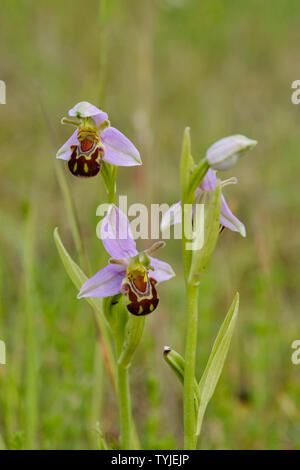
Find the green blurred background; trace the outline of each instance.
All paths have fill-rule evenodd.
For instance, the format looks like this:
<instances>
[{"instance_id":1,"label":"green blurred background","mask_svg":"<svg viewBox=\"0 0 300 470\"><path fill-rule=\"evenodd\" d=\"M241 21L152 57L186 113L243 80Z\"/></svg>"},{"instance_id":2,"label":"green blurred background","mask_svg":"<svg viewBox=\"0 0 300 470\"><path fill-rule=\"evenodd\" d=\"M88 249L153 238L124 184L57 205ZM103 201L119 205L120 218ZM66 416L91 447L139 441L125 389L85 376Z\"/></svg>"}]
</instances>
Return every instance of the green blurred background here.
<instances>
[{"instance_id":1,"label":"green blurred background","mask_svg":"<svg viewBox=\"0 0 300 470\"><path fill-rule=\"evenodd\" d=\"M215 140L230 134L241 133L258 140L260 144L223 177L238 176L239 184L223 190L230 206L247 227L247 239L225 230L201 284L197 371L199 376L205 364L215 336L236 291L241 294L240 315L227 362L205 418L199 449L300 449L300 367L291 363L291 343L300 337L299 296L299 182L300 168L299 107L291 103L291 82L299 78L299 33L300 5L298 0L229 0L122 0L97 1L61 0L1 0L0 79L7 83L7 105L0 105L1 167L0 336L7 344L7 364L0 367L0 447L27 448L28 433L32 433L35 447L45 449L75 449L98 448L95 424L97 419L112 445L118 438L118 410L115 397L101 359L95 355L96 333L90 308L85 302L76 300L76 291L64 270L53 242L53 228L58 225L64 244L77 259L64 202L55 171L56 162L63 168L69 183L93 273L103 266L107 257L94 233L97 223L96 208L106 197L101 177L86 181L70 177L64 161L55 162L55 153L70 134L71 129L60 125L60 120L77 101L87 100L106 109L113 124L134 141L141 152L144 167L119 170L118 188L120 194L128 194L129 203L173 203L179 199L178 167L183 130L188 124L191 128L193 156L197 161ZM144 449L180 448L182 444L182 389L161 356L165 343L183 353L185 323L184 288L179 241L171 240L162 253L163 259L171 263L178 275L160 288L160 308L147 319L146 330L132 367L133 410ZM36 373L27 364L36 357Z\"/></svg>"}]
</instances>

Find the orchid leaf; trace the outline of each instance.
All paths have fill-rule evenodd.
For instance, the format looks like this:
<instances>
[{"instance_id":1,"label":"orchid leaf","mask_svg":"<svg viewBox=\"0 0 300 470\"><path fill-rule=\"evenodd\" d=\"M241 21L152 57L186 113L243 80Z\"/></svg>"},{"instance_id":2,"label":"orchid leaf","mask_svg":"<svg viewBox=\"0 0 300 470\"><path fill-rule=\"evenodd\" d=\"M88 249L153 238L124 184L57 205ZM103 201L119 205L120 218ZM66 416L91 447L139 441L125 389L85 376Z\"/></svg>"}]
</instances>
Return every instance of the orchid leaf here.
<instances>
[{"instance_id":1,"label":"orchid leaf","mask_svg":"<svg viewBox=\"0 0 300 470\"><path fill-rule=\"evenodd\" d=\"M99 325L99 332L102 336L107 355L109 359L110 370L113 380L115 386L116 383L116 369L114 353L112 348L111 341L109 334L108 326L106 322L103 310L103 306L102 299L87 297L84 299L92 306L96 320ZM58 228L55 228L54 233L54 238L59 255L68 275L77 289L79 290L84 282L88 279L84 272L81 269L73 260L65 248L61 240L58 232Z\"/></svg>"},{"instance_id":2,"label":"orchid leaf","mask_svg":"<svg viewBox=\"0 0 300 470\"><path fill-rule=\"evenodd\" d=\"M200 406L198 411L196 436L200 434L203 417L208 404L213 395L224 365L230 345L238 314L239 306L239 294L237 293L221 327L215 341L206 367L199 383Z\"/></svg>"},{"instance_id":3,"label":"orchid leaf","mask_svg":"<svg viewBox=\"0 0 300 470\"><path fill-rule=\"evenodd\" d=\"M80 289L84 282L86 282L88 278L77 264L73 260L65 248L62 242L58 232L58 228L55 228L54 233L54 238L59 255L68 275L77 289L80 290ZM99 313L103 314L102 299L86 297L87 302Z\"/></svg>"}]
</instances>

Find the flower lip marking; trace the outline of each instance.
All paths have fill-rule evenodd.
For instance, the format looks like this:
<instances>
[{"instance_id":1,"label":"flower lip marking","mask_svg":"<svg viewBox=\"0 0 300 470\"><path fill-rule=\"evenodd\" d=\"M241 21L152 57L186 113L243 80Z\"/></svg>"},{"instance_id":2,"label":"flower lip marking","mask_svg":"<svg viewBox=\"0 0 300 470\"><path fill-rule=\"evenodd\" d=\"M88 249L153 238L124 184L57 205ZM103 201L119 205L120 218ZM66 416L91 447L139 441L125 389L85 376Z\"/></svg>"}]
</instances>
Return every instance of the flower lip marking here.
<instances>
[{"instance_id":1,"label":"flower lip marking","mask_svg":"<svg viewBox=\"0 0 300 470\"><path fill-rule=\"evenodd\" d=\"M156 308L159 302L159 300L155 286L156 282L153 278L149 277L149 269L151 269L149 257L144 251L136 256L130 259L126 273L126 277L122 282L121 291L127 300L127 310L134 315L147 315L153 312Z\"/></svg>"},{"instance_id":2,"label":"flower lip marking","mask_svg":"<svg viewBox=\"0 0 300 470\"><path fill-rule=\"evenodd\" d=\"M73 151L68 162L68 167L73 175L79 177L89 177L96 176L99 172L101 168L101 164L104 154L104 147L101 145L99 133L95 121L90 117L83 118L78 128L78 132L77 137L78 141L78 145L71 146Z\"/></svg>"},{"instance_id":3,"label":"flower lip marking","mask_svg":"<svg viewBox=\"0 0 300 470\"><path fill-rule=\"evenodd\" d=\"M101 145L94 143L90 143L92 144L89 150L83 151L81 142L79 146L72 146L73 151L70 160L68 161L68 165L69 169L74 176L81 177L87 177L96 176L99 172L101 168L101 162L103 158L104 149Z\"/></svg>"},{"instance_id":4,"label":"flower lip marking","mask_svg":"<svg viewBox=\"0 0 300 470\"><path fill-rule=\"evenodd\" d=\"M149 286L148 271L147 269L143 267L143 268L130 272L127 273L127 278L132 286L137 292L141 294L145 294L147 291Z\"/></svg>"},{"instance_id":5,"label":"flower lip marking","mask_svg":"<svg viewBox=\"0 0 300 470\"><path fill-rule=\"evenodd\" d=\"M88 152L92 148L94 144L93 141L87 138L86 138L82 140L80 144L82 153L83 152Z\"/></svg>"},{"instance_id":6,"label":"flower lip marking","mask_svg":"<svg viewBox=\"0 0 300 470\"><path fill-rule=\"evenodd\" d=\"M127 301L127 307L128 311L134 315L139 316L143 316L147 315L151 313L157 308L159 301L157 293L156 286L157 282L146 274L146 282L144 276L139 275L135 277L126 277L122 282L121 290L122 294L126 297Z\"/></svg>"}]
</instances>

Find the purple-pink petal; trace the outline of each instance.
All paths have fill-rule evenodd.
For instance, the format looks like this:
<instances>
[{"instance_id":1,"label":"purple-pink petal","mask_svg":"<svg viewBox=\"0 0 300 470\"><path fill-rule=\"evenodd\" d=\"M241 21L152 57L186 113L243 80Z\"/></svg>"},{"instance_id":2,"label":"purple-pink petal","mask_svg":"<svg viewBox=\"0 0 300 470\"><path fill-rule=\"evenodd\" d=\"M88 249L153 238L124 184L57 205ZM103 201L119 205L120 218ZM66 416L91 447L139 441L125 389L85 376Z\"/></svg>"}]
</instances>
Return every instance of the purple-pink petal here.
<instances>
[{"instance_id":1,"label":"purple-pink petal","mask_svg":"<svg viewBox=\"0 0 300 470\"><path fill-rule=\"evenodd\" d=\"M230 230L238 232L244 237L246 236L246 230L244 224L236 217L234 215L230 209L223 195L222 194L221 212L220 217L220 221L221 225L222 225L230 229Z\"/></svg>"},{"instance_id":2,"label":"purple-pink petal","mask_svg":"<svg viewBox=\"0 0 300 470\"><path fill-rule=\"evenodd\" d=\"M244 225L238 218L234 216L227 203L224 196L222 195L221 211L220 216L220 224L233 231L239 232L244 238L246 235L246 230ZM165 212L162 218L161 225L161 231L163 232L172 225L178 224L182 222L182 216L180 208L181 208L181 201L171 206L169 210ZM214 178L209 175L209 179L207 179L204 183L205 188L211 188L206 190L213 190L215 186ZM197 188L196 196L200 194L198 193L205 190L204 189Z\"/></svg>"},{"instance_id":3,"label":"purple-pink petal","mask_svg":"<svg viewBox=\"0 0 300 470\"><path fill-rule=\"evenodd\" d=\"M83 285L78 295L78 298L89 297L106 297L115 295L120 292L121 286L122 281L126 274L126 269L122 266L109 264L101 270L91 278L86 281Z\"/></svg>"},{"instance_id":4,"label":"purple-pink petal","mask_svg":"<svg viewBox=\"0 0 300 470\"><path fill-rule=\"evenodd\" d=\"M129 222L125 214L113 204L108 209L107 213L102 222L101 229L101 238L106 251L114 258L120 259L123 258L127 258L137 255L136 244L131 231Z\"/></svg>"},{"instance_id":5,"label":"purple-pink petal","mask_svg":"<svg viewBox=\"0 0 300 470\"><path fill-rule=\"evenodd\" d=\"M56 158L65 160L69 160L71 156L72 152L71 146L74 145L78 145L79 143L77 137L78 128L72 135L58 151L56 155Z\"/></svg>"},{"instance_id":6,"label":"purple-pink petal","mask_svg":"<svg viewBox=\"0 0 300 470\"><path fill-rule=\"evenodd\" d=\"M108 121L108 114L102 111L96 115L92 117L96 124L100 131L100 128L101 124L105 121Z\"/></svg>"},{"instance_id":7,"label":"purple-pink petal","mask_svg":"<svg viewBox=\"0 0 300 470\"><path fill-rule=\"evenodd\" d=\"M69 110L69 115L73 117L83 118L86 117L94 117L98 116L98 119L102 119L102 122L107 119L108 119L108 115L95 106L88 102L84 101L76 104L73 108Z\"/></svg>"},{"instance_id":8,"label":"purple-pink petal","mask_svg":"<svg viewBox=\"0 0 300 470\"><path fill-rule=\"evenodd\" d=\"M200 185L200 188L205 191L213 190L216 188L218 180L213 170L209 169L203 179Z\"/></svg>"},{"instance_id":9,"label":"purple-pink petal","mask_svg":"<svg viewBox=\"0 0 300 470\"><path fill-rule=\"evenodd\" d=\"M149 271L149 276L153 278L159 283L163 281L165 281L175 276L175 273L170 265L167 263L158 259L150 257L151 267L155 268L154 269Z\"/></svg>"},{"instance_id":10,"label":"purple-pink petal","mask_svg":"<svg viewBox=\"0 0 300 470\"><path fill-rule=\"evenodd\" d=\"M109 163L114 165L121 166L130 166L141 165L141 160L139 152L130 140L114 127L108 127L101 132L101 139L104 144L105 148L105 154L103 159Z\"/></svg>"}]
</instances>

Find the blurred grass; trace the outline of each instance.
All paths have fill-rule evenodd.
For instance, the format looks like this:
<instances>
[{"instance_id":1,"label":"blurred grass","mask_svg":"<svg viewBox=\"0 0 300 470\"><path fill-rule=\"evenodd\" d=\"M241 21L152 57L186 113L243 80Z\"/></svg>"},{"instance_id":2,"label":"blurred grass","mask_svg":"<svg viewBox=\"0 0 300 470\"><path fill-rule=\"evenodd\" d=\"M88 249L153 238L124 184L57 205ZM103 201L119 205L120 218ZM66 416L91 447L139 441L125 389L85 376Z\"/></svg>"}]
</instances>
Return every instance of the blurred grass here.
<instances>
[{"instance_id":1,"label":"blurred grass","mask_svg":"<svg viewBox=\"0 0 300 470\"><path fill-rule=\"evenodd\" d=\"M90 0L88 7L77 0L11 0L1 2L0 13L3 19L0 34L1 79L7 84L7 105L0 105L1 168L0 336L7 344L7 365L0 367L0 434L7 448L24 448L27 444L26 377L28 350L26 339L26 304L28 272L23 259L28 210L37 210L34 225L34 287L31 291L32 316L37 352L37 399L36 445L40 448L88 448L95 445L96 431L91 429L91 409L96 410L93 383L94 356L96 335L92 316L86 303L76 301L76 293L61 264L52 239L53 228L57 225L70 252L75 253L62 196L55 175L52 139L40 105L41 96L59 146L69 137L70 130L60 125L60 119L75 102L86 100L100 104L104 101L112 123L138 144L145 164L141 169L119 169L119 193L129 195L129 203L172 202L179 200L178 168L182 131L187 124L191 126L193 156L198 159L209 145L219 138L234 133L242 133L259 141L259 145L230 173L238 177L239 185L225 189L230 206L247 226L247 240L227 231L222 234L212 263L203 279L200 291L200 310L198 372L203 369L219 326L237 289L241 298L239 322L224 371L204 421L200 447L209 449L300 448L299 412L300 398L299 370L290 361L291 343L299 334L299 175L300 169L299 108L291 103L291 82L298 78L298 54L300 6L296 0L207 1L161 0L140 2L111 0L105 23L99 22L99 1ZM134 411L144 448L177 448L182 441L181 388L162 359L162 348L167 343L182 353L185 322L183 279L178 241L174 240L165 249L162 257L173 265L178 277L160 288L161 307L148 319L145 334L134 363L132 382ZM64 168L75 202L93 273L103 265L105 256L95 234L97 205L106 199L101 177L86 182L69 177ZM105 373L98 370L103 382L101 427L112 443L118 438L118 409Z\"/></svg>"}]
</instances>

